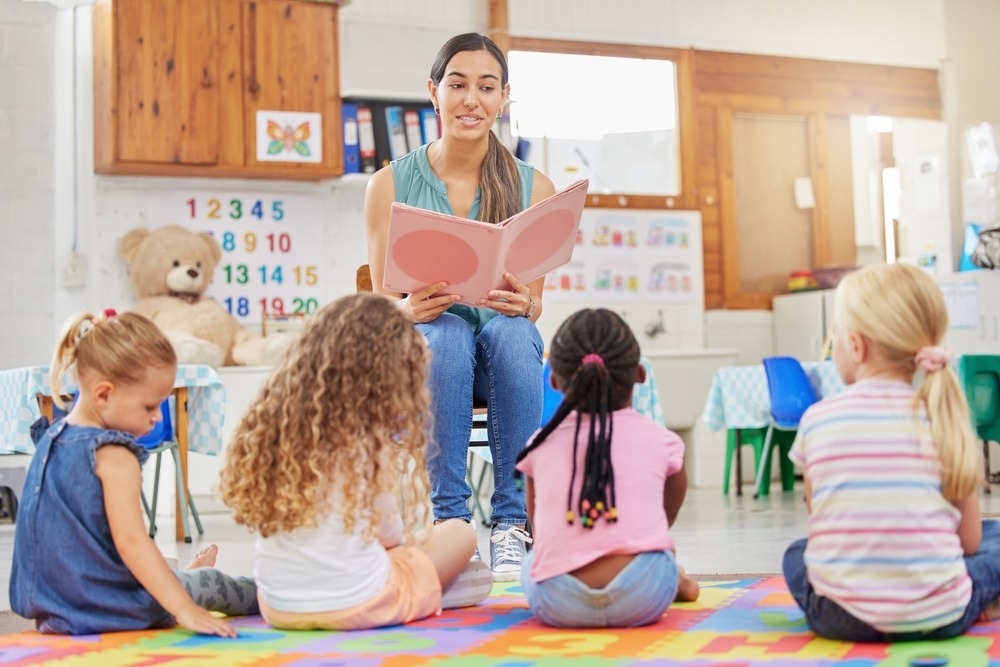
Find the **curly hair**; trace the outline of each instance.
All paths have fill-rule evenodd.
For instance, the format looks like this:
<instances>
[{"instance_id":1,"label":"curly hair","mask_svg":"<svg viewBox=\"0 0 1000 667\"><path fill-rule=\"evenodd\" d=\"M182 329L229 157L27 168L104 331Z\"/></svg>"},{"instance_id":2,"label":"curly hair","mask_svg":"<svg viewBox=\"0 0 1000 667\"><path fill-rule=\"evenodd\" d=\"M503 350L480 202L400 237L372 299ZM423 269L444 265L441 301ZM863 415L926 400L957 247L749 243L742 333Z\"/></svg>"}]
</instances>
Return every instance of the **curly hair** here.
<instances>
[{"instance_id":1,"label":"curly hair","mask_svg":"<svg viewBox=\"0 0 1000 667\"><path fill-rule=\"evenodd\" d=\"M373 540L382 518L374 500L384 492L400 493L404 510L404 531L408 539L430 524L427 512L409 511L429 496L425 449L429 424L429 393L425 385L429 355L423 338L391 300L377 294L361 293L337 299L311 317L242 419L227 450L221 476L220 492L225 503L234 510L235 520L265 537L300 527L313 527L336 506L348 533L364 525L363 539Z\"/></svg>"}]
</instances>

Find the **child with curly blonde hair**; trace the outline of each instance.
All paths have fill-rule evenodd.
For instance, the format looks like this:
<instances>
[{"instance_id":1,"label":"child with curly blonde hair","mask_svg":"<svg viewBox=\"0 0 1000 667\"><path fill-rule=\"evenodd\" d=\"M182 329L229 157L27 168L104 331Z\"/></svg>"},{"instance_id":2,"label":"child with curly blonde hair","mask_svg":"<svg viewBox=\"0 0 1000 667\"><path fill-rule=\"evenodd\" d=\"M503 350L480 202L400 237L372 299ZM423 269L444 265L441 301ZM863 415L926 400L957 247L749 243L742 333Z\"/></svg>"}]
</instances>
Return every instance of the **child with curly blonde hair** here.
<instances>
[{"instance_id":1,"label":"child with curly blonde hair","mask_svg":"<svg viewBox=\"0 0 1000 667\"><path fill-rule=\"evenodd\" d=\"M367 292L342 297L313 315L240 422L226 455L221 484L222 498L234 510L236 521L259 534L255 546L255 573L262 616L273 626L288 629L363 629L399 624L433 615L443 608L475 604L488 596L493 580L484 562L472 559L476 538L463 520L450 520L431 525L426 457L429 395L426 384L429 353L422 337L389 298Z\"/></svg>"},{"instance_id":2,"label":"child with curly blonde hair","mask_svg":"<svg viewBox=\"0 0 1000 667\"><path fill-rule=\"evenodd\" d=\"M72 371L80 388L70 413L49 427L44 417L31 429L37 445L27 475L17 521L10 585L11 608L19 615L35 620L40 632L72 635L169 627L179 624L197 632L235 638L236 630L212 610L234 615L257 614L256 589L251 578L229 576L213 568L218 550L214 544L200 552L186 570L172 572L147 532L140 503L141 467L150 454L135 439L149 432L161 418L161 404L172 391L177 364L174 348L157 326L141 314L106 312L103 318L85 312L70 319L62 332L51 367L52 396L61 407L68 407L61 399L63 374Z\"/></svg>"}]
</instances>

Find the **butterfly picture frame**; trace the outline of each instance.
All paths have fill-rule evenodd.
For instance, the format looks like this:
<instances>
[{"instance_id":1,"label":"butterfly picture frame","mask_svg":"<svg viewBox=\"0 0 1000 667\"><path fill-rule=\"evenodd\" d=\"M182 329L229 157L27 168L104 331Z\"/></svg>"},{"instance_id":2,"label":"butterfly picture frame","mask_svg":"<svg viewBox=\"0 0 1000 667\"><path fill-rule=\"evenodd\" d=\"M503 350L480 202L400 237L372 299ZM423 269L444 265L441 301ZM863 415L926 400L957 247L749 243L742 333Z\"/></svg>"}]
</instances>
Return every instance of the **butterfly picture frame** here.
<instances>
[{"instance_id":1,"label":"butterfly picture frame","mask_svg":"<svg viewBox=\"0 0 1000 667\"><path fill-rule=\"evenodd\" d=\"M291 162L318 163L322 162L322 118L320 113L257 110L256 115L256 159L260 162Z\"/></svg>"}]
</instances>

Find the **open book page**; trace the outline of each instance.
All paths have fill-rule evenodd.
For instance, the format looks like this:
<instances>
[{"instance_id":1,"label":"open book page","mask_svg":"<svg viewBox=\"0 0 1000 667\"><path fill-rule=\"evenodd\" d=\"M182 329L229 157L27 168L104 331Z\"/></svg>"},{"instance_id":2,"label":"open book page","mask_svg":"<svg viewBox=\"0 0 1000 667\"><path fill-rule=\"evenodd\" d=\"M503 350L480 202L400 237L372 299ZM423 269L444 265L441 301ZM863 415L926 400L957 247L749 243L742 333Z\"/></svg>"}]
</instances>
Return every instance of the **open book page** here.
<instances>
[{"instance_id":1,"label":"open book page","mask_svg":"<svg viewBox=\"0 0 1000 667\"><path fill-rule=\"evenodd\" d=\"M582 180L496 225L422 209L396 202L391 207L383 287L410 294L434 282L445 281L449 284L441 293L461 295L460 302L474 307L494 289L511 289L503 275L507 270L526 284L571 261L587 192L588 180Z\"/></svg>"}]
</instances>

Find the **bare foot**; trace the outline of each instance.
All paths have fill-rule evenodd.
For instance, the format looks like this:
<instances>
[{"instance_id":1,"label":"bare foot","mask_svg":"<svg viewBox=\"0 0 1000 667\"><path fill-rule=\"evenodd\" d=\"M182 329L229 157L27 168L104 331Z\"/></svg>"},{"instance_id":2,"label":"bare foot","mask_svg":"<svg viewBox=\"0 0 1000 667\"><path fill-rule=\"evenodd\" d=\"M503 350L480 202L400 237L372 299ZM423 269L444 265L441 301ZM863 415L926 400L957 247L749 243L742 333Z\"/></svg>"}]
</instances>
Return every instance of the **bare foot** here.
<instances>
[{"instance_id":1,"label":"bare foot","mask_svg":"<svg viewBox=\"0 0 1000 667\"><path fill-rule=\"evenodd\" d=\"M195 569L205 567L214 567L218 556L218 545L212 544L197 553L193 560L187 565L186 569Z\"/></svg>"},{"instance_id":2,"label":"bare foot","mask_svg":"<svg viewBox=\"0 0 1000 667\"><path fill-rule=\"evenodd\" d=\"M700 592L700 588L698 583L687 575L683 567L678 565L678 571L679 575L677 592L675 598L676 601L685 602L692 602L698 599Z\"/></svg>"}]
</instances>

